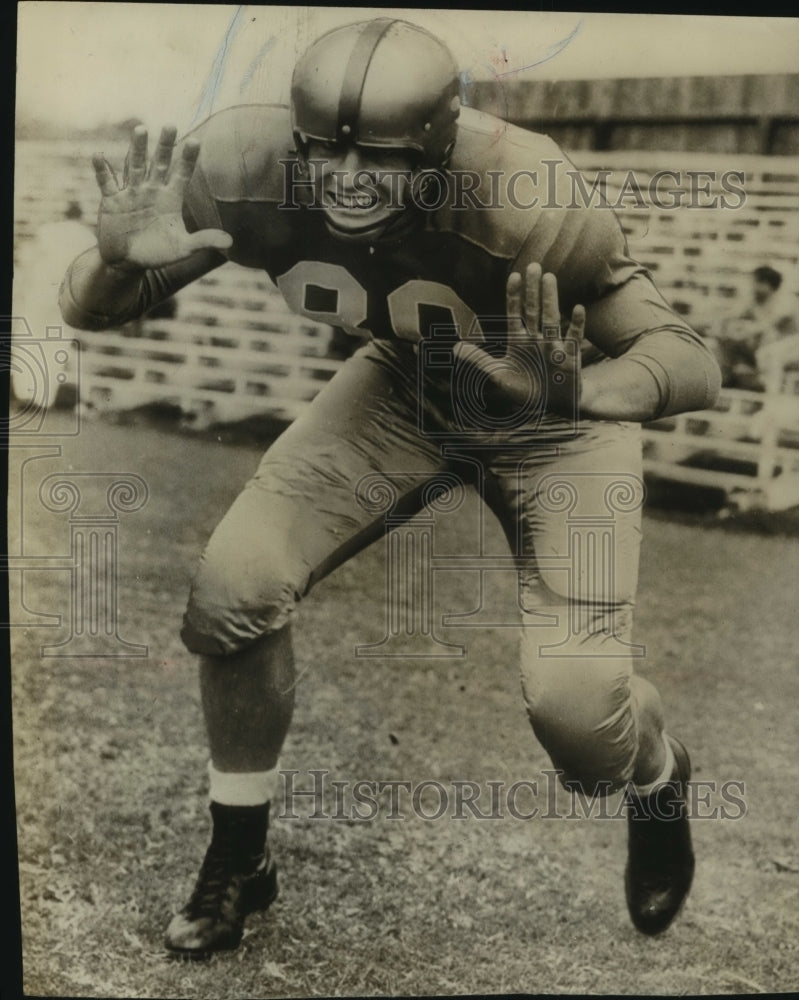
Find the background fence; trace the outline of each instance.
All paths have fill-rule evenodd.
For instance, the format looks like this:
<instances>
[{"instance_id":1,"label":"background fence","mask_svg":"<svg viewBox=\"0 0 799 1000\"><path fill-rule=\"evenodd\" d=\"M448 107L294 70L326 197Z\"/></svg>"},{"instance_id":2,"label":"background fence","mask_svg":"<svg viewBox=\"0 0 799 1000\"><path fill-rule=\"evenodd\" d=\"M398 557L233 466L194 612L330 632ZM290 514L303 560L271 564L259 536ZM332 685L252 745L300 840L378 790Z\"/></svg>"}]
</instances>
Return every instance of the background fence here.
<instances>
[{"instance_id":1,"label":"background fence","mask_svg":"<svg viewBox=\"0 0 799 1000\"><path fill-rule=\"evenodd\" d=\"M624 150L643 149L701 151L705 153L799 155L799 73L568 80L518 80L512 85L499 86L493 81L475 81L470 86L469 102L526 128L549 134L565 149Z\"/></svg>"}]
</instances>

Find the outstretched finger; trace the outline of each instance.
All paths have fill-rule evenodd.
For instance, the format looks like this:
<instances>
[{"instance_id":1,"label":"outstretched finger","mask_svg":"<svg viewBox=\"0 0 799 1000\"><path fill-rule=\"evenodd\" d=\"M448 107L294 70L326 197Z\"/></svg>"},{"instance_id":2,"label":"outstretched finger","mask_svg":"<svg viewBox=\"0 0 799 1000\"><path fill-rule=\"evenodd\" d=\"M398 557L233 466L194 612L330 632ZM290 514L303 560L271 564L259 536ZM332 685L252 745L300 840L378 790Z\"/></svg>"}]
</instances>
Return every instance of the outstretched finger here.
<instances>
[{"instance_id":1,"label":"outstretched finger","mask_svg":"<svg viewBox=\"0 0 799 1000\"><path fill-rule=\"evenodd\" d=\"M524 313L527 327L532 337L537 339L540 335L540 305L541 265L537 263L532 263L527 266L525 274L524 301Z\"/></svg>"},{"instance_id":2,"label":"outstretched finger","mask_svg":"<svg viewBox=\"0 0 799 1000\"><path fill-rule=\"evenodd\" d=\"M150 179L157 183L164 183L170 166L177 130L174 126L169 125L162 128L156 148L154 153Z\"/></svg>"},{"instance_id":3,"label":"outstretched finger","mask_svg":"<svg viewBox=\"0 0 799 1000\"><path fill-rule=\"evenodd\" d=\"M568 338L581 342L585 334L586 314L585 308L581 305L576 305L572 312L570 323L567 333Z\"/></svg>"},{"instance_id":4,"label":"outstretched finger","mask_svg":"<svg viewBox=\"0 0 799 1000\"><path fill-rule=\"evenodd\" d=\"M509 333L520 333L523 329L522 306L522 277L518 272L514 272L509 275L506 285L506 305L507 329Z\"/></svg>"},{"instance_id":5,"label":"outstretched finger","mask_svg":"<svg viewBox=\"0 0 799 1000\"><path fill-rule=\"evenodd\" d=\"M195 140L186 140L182 147L181 154L171 171L168 183L177 192L181 195L194 171L200 151L200 144Z\"/></svg>"},{"instance_id":6,"label":"outstretched finger","mask_svg":"<svg viewBox=\"0 0 799 1000\"><path fill-rule=\"evenodd\" d=\"M146 127L139 125L133 131L126 167L125 183L129 186L138 186L146 176L148 135Z\"/></svg>"},{"instance_id":7,"label":"outstretched finger","mask_svg":"<svg viewBox=\"0 0 799 1000\"><path fill-rule=\"evenodd\" d=\"M92 161L95 172L97 183L103 196L110 196L116 194L119 190L119 185L116 175L111 166L102 154L97 153L92 156Z\"/></svg>"},{"instance_id":8,"label":"outstretched finger","mask_svg":"<svg viewBox=\"0 0 799 1000\"><path fill-rule=\"evenodd\" d=\"M555 275L549 272L543 276L541 284L542 292L542 305L541 328L545 339L555 339L560 337L560 314L558 296L557 281Z\"/></svg>"}]
</instances>

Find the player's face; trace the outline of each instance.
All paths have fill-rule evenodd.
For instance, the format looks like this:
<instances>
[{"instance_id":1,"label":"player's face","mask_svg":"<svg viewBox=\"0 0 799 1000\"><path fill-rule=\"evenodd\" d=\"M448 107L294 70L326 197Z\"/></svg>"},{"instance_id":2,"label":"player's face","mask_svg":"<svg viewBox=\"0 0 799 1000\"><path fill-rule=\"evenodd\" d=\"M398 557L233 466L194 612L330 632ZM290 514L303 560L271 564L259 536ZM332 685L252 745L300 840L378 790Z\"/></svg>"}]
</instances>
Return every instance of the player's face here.
<instances>
[{"instance_id":1,"label":"player's face","mask_svg":"<svg viewBox=\"0 0 799 1000\"><path fill-rule=\"evenodd\" d=\"M384 228L407 205L413 175L414 157L409 151L401 149L375 149L313 140L309 142L308 158L314 161L317 194L333 231L350 238L368 238Z\"/></svg>"}]
</instances>

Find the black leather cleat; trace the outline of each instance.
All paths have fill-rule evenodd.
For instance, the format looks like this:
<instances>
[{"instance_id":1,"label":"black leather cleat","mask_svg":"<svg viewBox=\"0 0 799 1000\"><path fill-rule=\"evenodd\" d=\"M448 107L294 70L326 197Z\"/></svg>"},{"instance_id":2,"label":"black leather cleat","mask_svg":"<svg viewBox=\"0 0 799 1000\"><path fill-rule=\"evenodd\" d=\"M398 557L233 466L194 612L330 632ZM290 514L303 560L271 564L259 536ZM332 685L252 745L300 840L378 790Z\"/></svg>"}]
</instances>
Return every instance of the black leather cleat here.
<instances>
[{"instance_id":1,"label":"black leather cleat","mask_svg":"<svg viewBox=\"0 0 799 1000\"><path fill-rule=\"evenodd\" d=\"M640 932L650 935L659 934L669 926L678 913L691 887L695 865L690 835L685 786L691 775L690 760L686 749L677 739L668 736L675 760L675 774L672 780L662 785L649 796L639 797L631 787L626 794L628 830L628 858L625 876L626 901L632 922Z\"/></svg>"},{"instance_id":2,"label":"black leather cleat","mask_svg":"<svg viewBox=\"0 0 799 1000\"><path fill-rule=\"evenodd\" d=\"M207 852L194 889L187 905L174 916L166 932L165 945L171 955L188 959L207 959L215 952L236 949L241 942L246 916L254 911L267 909L278 895L276 865L272 862L248 871L237 871L227 852L221 852L212 845Z\"/></svg>"}]
</instances>

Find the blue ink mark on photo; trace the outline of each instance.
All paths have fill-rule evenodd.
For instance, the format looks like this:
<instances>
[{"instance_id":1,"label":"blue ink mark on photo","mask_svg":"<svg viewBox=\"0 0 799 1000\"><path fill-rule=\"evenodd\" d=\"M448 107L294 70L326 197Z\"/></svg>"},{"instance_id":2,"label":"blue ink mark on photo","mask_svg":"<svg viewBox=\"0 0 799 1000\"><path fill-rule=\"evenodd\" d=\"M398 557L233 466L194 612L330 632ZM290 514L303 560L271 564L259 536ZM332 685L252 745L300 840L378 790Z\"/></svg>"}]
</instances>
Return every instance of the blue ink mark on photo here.
<instances>
[{"instance_id":1,"label":"blue ink mark on photo","mask_svg":"<svg viewBox=\"0 0 799 1000\"><path fill-rule=\"evenodd\" d=\"M546 51L542 56L527 64L518 68L501 72L495 72L495 77L500 78L514 75L551 60L567 47L574 38L578 35L582 28L582 21L579 21L570 34L561 40L550 45ZM502 51L505 56L504 47Z\"/></svg>"},{"instance_id":2,"label":"blue ink mark on photo","mask_svg":"<svg viewBox=\"0 0 799 1000\"><path fill-rule=\"evenodd\" d=\"M276 40L276 36L271 36L263 45L246 70L242 78L239 90L240 95L245 90L258 66L270 49L274 47Z\"/></svg>"},{"instance_id":3,"label":"blue ink mark on photo","mask_svg":"<svg viewBox=\"0 0 799 1000\"><path fill-rule=\"evenodd\" d=\"M198 106L191 123L190 127L197 123L201 118L206 118L212 113L214 103L222 81L229 47L244 22L243 13L246 5L238 5L215 57Z\"/></svg>"}]
</instances>

